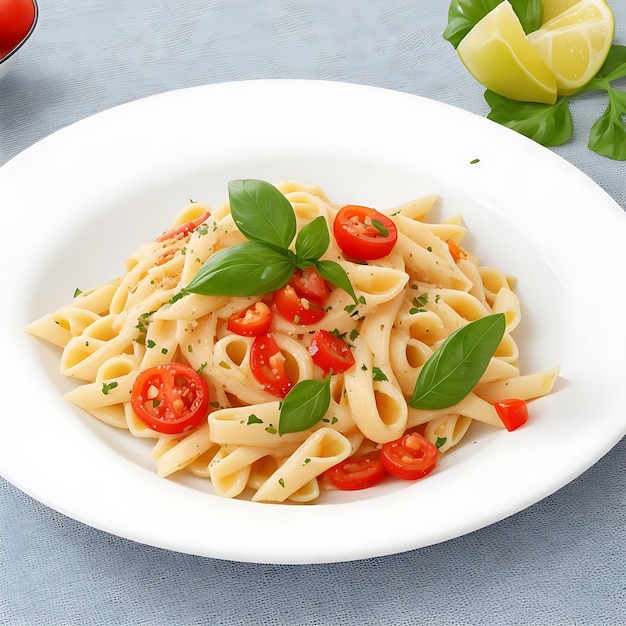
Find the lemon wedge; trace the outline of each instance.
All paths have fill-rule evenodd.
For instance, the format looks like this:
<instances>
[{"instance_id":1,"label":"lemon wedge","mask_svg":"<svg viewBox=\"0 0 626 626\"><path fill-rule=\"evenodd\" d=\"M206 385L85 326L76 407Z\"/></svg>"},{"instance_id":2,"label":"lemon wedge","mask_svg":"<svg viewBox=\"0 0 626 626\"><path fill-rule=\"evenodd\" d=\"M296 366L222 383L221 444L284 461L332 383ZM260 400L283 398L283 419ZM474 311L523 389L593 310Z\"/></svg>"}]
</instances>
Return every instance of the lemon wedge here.
<instances>
[{"instance_id":1,"label":"lemon wedge","mask_svg":"<svg viewBox=\"0 0 626 626\"><path fill-rule=\"evenodd\" d=\"M550 18L542 24L540 29L528 35L527 39L543 60L555 77L559 96L571 94L583 86L595 76L605 61L613 41L615 26L613 13L604 0L582 0L573 4L565 0L547 0L543 19ZM561 8L570 4L568 8L554 15Z\"/></svg>"},{"instance_id":2,"label":"lemon wedge","mask_svg":"<svg viewBox=\"0 0 626 626\"><path fill-rule=\"evenodd\" d=\"M537 50L530 43L525 34L522 26L510 3L506 0L494 8L470 30L457 47L457 52L461 60L470 73L481 83L489 89L505 97L516 100L554 104L557 97L557 87L554 75L547 66Z\"/></svg>"}]
</instances>

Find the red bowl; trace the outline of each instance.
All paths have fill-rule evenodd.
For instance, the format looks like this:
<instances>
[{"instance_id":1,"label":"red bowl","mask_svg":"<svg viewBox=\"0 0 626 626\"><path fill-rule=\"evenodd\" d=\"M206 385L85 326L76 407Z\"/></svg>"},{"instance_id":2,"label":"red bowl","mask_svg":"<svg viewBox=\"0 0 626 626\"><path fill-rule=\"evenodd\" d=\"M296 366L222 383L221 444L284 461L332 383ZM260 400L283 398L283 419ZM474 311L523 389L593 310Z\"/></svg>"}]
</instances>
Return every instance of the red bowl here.
<instances>
[{"instance_id":1,"label":"red bowl","mask_svg":"<svg viewBox=\"0 0 626 626\"><path fill-rule=\"evenodd\" d=\"M0 26L0 78L5 75L16 57L17 53L31 36L36 26L38 19L38 5L36 0L0 0L0 20L3 18L2 14L5 9L8 16L6 24L11 24L12 15L9 9L14 3L18 5L24 5L29 11L26 19L26 23L18 26L22 32L9 32L11 28L5 27L6 32L2 31L4 27ZM2 40L3 33L7 37L6 42ZM23 6L18 9L25 8Z\"/></svg>"}]
</instances>

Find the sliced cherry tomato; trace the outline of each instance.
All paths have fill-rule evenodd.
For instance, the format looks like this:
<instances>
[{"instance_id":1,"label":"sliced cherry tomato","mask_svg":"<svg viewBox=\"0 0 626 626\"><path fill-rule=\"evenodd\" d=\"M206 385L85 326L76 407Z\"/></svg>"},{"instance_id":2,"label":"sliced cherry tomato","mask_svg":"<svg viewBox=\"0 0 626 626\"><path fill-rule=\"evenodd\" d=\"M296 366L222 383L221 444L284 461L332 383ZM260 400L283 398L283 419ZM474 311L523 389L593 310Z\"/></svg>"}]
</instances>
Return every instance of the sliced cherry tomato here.
<instances>
[{"instance_id":1,"label":"sliced cherry tomato","mask_svg":"<svg viewBox=\"0 0 626 626\"><path fill-rule=\"evenodd\" d=\"M293 385L286 371L285 364L285 357L281 352L275 339L271 332L255 337L250 352L250 360L251 370L254 377L264 388L268 392L277 397L284 398Z\"/></svg>"},{"instance_id":2,"label":"sliced cherry tomato","mask_svg":"<svg viewBox=\"0 0 626 626\"><path fill-rule=\"evenodd\" d=\"M284 318L294 323L306 325L315 323L323 318L325 314L325 310L307 299L299 296L294 288L290 283L273 293L274 304L278 313Z\"/></svg>"},{"instance_id":3,"label":"sliced cherry tomato","mask_svg":"<svg viewBox=\"0 0 626 626\"><path fill-rule=\"evenodd\" d=\"M434 444L418 433L411 432L394 441L383 444L381 451L381 458L384 466L388 473L398 478L408 480L415 480L423 477L433 470L438 460L439 452Z\"/></svg>"},{"instance_id":4,"label":"sliced cherry tomato","mask_svg":"<svg viewBox=\"0 0 626 626\"><path fill-rule=\"evenodd\" d=\"M181 225L175 227L165 232L155 239L157 242L161 242L176 238L182 238L187 236L199 226L210 216L210 212L207 211L202 215L194 220L192 220Z\"/></svg>"},{"instance_id":5,"label":"sliced cherry tomato","mask_svg":"<svg viewBox=\"0 0 626 626\"><path fill-rule=\"evenodd\" d=\"M242 336L257 336L266 332L270 327L273 317L272 311L266 303L259 301L240 312L230 316L227 321L227 327L229 331Z\"/></svg>"},{"instance_id":6,"label":"sliced cherry tomato","mask_svg":"<svg viewBox=\"0 0 626 626\"><path fill-rule=\"evenodd\" d=\"M34 0L0 0L0 59L2 59L14 50L26 37L30 31L36 16L36 10Z\"/></svg>"},{"instance_id":7,"label":"sliced cherry tomato","mask_svg":"<svg viewBox=\"0 0 626 626\"><path fill-rule=\"evenodd\" d=\"M371 208L355 205L348 205L340 209L333 222L333 233L338 244L347 256L363 260L372 260L381 258L388 255L392 250L398 238L397 228L393 221L387 216Z\"/></svg>"},{"instance_id":8,"label":"sliced cherry tomato","mask_svg":"<svg viewBox=\"0 0 626 626\"><path fill-rule=\"evenodd\" d=\"M149 427L158 432L166 434L178 434L199 424L207 417L209 405L209 390L205 379L189 365L175 362L152 367L139 373L132 388L131 399L131 406L137 417Z\"/></svg>"},{"instance_id":9,"label":"sliced cherry tomato","mask_svg":"<svg viewBox=\"0 0 626 626\"><path fill-rule=\"evenodd\" d=\"M312 336L308 350L314 363L324 370L327 373L332 371L335 374L342 373L354 365L355 360L349 345L345 341L326 330L320 329L315 332Z\"/></svg>"},{"instance_id":10,"label":"sliced cherry tomato","mask_svg":"<svg viewBox=\"0 0 626 626\"><path fill-rule=\"evenodd\" d=\"M351 457L338 464L326 471L326 475L332 484L339 489L344 490L358 490L368 488L377 484L384 478L387 473L380 457L380 452L376 451L371 454L356 458Z\"/></svg>"},{"instance_id":11,"label":"sliced cherry tomato","mask_svg":"<svg viewBox=\"0 0 626 626\"><path fill-rule=\"evenodd\" d=\"M497 413L507 430L511 431L515 430L527 422L529 417L527 404L525 400L517 399L507 399L493 403Z\"/></svg>"},{"instance_id":12,"label":"sliced cherry tomato","mask_svg":"<svg viewBox=\"0 0 626 626\"><path fill-rule=\"evenodd\" d=\"M323 308L330 295L330 290L326 282L317 271L314 266L309 266L302 270L296 267L290 283L293 287L300 298L305 298L309 301Z\"/></svg>"}]
</instances>

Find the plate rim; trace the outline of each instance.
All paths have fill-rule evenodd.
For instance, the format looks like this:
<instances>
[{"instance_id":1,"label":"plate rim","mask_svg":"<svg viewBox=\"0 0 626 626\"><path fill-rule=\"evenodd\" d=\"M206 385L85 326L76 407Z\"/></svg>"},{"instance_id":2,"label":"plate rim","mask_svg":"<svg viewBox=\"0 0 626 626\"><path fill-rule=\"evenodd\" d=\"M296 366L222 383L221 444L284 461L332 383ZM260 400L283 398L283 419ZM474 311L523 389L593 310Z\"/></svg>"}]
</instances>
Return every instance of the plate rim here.
<instances>
[{"instance_id":1,"label":"plate rim","mask_svg":"<svg viewBox=\"0 0 626 626\"><path fill-rule=\"evenodd\" d=\"M588 194L598 199L604 217L617 209L621 215L616 221L623 220L623 211L612 198L586 175L554 153L515 133L479 116L444 103L409 94L376 87L329 81L287 79L242 81L186 88L146 97L105 110L54 132L13 158L0 168L0 181L23 176L34 161L49 158L48 152L65 143L79 142L83 131L89 133L102 128L117 118L131 118L146 109L158 110L162 103L168 107L177 100L202 99L210 95L241 90L266 94L276 91L316 93L320 91L336 94L350 101L355 95L366 95L374 101L410 102L417 108L442 111L484 129L530 154L537 154L552 165L558 163L560 168L571 173ZM273 555L265 549L253 554L232 545L226 547L206 546L199 550L179 539L163 543L155 536L141 538L135 530L122 529L112 521L101 523L86 516L80 516L66 503L60 508L55 500L38 492L29 481L15 475L14 468L7 468L0 454L0 473L22 490L55 509L95 527L136 541L189 553L248 562L305 563L351 560L379 556L426 546L461 535L432 532L428 543L422 544L412 536L381 544L364 551L357 546L351 545L334 555L330 553L314 553L310 548L298 555L282 553ZM535 489L534 494L541 497L530 497L492 519L469 524L461 534L465 534L509 516L544 498L569 482L596 462L626 434L626 422L608 436L586 462L543 489ZM290 523L299 523L305 510L307 516L324 521L323 506L313 507L279 507ZM367 512L367 500L349 504L356 511ZM397 498L391 498L389 508L397 513L403 509ZM224 506L237 512L242 506L238 500ZM177 484L168 482L165 491L170 492ZM124 479L116 473L115 478Z\"/></svg>"}]
</instances>

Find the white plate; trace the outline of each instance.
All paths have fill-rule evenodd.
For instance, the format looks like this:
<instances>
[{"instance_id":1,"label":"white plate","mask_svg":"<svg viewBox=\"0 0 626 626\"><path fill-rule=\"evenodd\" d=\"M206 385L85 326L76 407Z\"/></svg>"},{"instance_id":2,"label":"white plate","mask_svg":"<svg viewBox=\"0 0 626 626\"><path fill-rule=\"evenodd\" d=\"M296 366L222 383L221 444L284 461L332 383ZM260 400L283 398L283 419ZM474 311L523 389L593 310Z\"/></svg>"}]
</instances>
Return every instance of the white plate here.
<instances>
[{"instance_id":1,"label":"white plate","mask_svg":"<svg viewBox=\"0 0 626 626\"><path fill-rule=\"evenodd\" d=\"M102 113L61 130L22 153L0 169L0 198L5 236L1 249L3 272L2 342L5 347L0 442L0 471L9 481L49 506L97 528L144 543L193 554L250 562L305 563L350 560L414 549L462 535L520 511L568 483L604 455L626 433L626 339L624 282L626 215L614 201L574 167L524 137L464 111L407 94L348 84L300 81L255 81L206 86L147 98ZM189 198L216 205L225 199L228 179L255 177L273 182L296 179L320 184L334 201L374 205L381 209L429 192L442 195L441 216L462 212L472 234L468 240L484 263L495 264L518 276L524 320L516 332L524 372L562 365L562 377L552 395L533 404L531 422L514 433L476 427L463 445L446 456L431 477L415 483L391 482L365 492L334 494L313 506L267 505L215 497L205 482L188 478L160 479L154 473L145 442L95 421L61 398L72 384L58 375L58 351L23 333L24 324L70 300L76 287L85 288L119 275L126 255L145 240L159 234Z\"/></svg>"}]
</instances>

